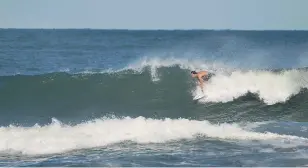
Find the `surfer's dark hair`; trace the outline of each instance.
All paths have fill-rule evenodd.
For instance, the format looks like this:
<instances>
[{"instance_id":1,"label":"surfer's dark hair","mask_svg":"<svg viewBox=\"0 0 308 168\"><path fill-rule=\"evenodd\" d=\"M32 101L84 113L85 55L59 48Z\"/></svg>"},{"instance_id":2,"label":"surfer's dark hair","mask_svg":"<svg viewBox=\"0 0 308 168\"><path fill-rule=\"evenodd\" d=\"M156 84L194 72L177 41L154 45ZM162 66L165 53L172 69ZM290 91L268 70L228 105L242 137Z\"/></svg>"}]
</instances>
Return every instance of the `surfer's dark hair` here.
<instances>
[{"instance_id":1,"label":"surfer's dark hair","mask_svg":"<svg viewBox=\"0 0 308 168\"><path fill-rule=\"evenodd\" d=\"M191 71L191 74L197 74L197 72L195 71Z\"/></svg>"}]
</instances>

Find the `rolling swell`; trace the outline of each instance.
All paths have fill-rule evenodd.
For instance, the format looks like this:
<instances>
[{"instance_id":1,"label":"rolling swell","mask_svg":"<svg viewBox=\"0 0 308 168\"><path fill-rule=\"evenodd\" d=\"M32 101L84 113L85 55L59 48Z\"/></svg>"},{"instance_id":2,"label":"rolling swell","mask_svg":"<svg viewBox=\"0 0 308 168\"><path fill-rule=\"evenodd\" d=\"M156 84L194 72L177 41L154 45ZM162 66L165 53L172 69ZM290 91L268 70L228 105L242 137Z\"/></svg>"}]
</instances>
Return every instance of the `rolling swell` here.
<instances>
[{"instance_id":1,"label":"rolling swell","mask_svg":"<svg viewBox=\"0 0 308 168\"><path fill-rule=\"evenodd\" d=\"M197 102L193 101L194 96L200 92L187 70L177 66L161 67L154 70L150 67L146 67L141 71L136 71L131 69L107 73L85 73L73 74L62 72L30 76L26 75L2 76L0 80L0 113L6 113L1 120L1 124L22 123L32 124L50 122L50 118L54 117L64 122L78 122L108 115L136 117L140 116L156 118L163 118L168 117L173 118L184 117L182 118L205 119L220 122L245 121L261 121L289 117L295 120L307 120L308 116L304 112L306 108L308 95L306 91L307 85L307 69L279 71L237 71L226 73L218 73L212 76L206 85L206 98Z\"/></svg>"}]
</instances>

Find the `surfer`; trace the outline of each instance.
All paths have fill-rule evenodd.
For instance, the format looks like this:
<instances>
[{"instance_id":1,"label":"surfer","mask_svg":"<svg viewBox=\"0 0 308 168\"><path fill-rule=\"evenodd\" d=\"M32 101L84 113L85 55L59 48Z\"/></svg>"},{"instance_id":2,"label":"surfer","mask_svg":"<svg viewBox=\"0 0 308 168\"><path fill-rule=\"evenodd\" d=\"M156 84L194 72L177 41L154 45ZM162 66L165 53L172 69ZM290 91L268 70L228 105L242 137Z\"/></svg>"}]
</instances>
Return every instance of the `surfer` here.
<instances>
[{"instance_id":1,"label":"surfer","mask_svg":"<svg viewBox=\"0 0 308 168\"><path fill-rule=\"evenodd\" d=\"M208 72L206 71L201 71L197 72L195 71L191 71L191 74L193 78L197 78L199 82L199 84L201 88L201 89L203 93L203 77L208 76Z\"/></svg>"}]
</instances>

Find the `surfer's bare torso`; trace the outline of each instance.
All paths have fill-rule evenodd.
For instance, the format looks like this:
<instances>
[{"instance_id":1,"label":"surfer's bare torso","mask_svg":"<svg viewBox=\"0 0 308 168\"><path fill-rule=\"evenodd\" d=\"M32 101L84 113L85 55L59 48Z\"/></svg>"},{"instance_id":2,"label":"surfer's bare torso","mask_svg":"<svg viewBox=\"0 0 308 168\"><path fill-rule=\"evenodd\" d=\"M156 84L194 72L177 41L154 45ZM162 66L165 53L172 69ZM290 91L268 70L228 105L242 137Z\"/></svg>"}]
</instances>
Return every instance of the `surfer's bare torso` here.
<instances>
[{"instance_id":1,"label":"surfer's bare torso","mask_svg":"<svg viewBox=\"0 0 308 168\"><path fill-rule=\"evenodd\" d=\"M193 78L197 78L199 82L199 84L201 88L201 89L203 93L203 89L204 83L203 78L207 76L208 74L208 72L206 71L201 71L197 72L195 71L191 71L191 74Z\"/></svg>"}]
</instances>

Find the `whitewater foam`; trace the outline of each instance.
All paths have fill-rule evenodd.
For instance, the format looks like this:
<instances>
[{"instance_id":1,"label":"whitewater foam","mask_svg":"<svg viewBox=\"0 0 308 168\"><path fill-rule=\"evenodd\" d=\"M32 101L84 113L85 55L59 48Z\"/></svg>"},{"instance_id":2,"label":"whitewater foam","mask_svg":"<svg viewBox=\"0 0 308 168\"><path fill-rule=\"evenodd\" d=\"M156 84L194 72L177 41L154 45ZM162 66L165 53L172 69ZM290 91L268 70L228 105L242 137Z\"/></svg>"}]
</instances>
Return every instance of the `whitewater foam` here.
<instances>
[{"instance_id":1,"label":"whitewater foam","mask_svg":"<svg viewBox=\"0 0 308 168\"><path fill-rule=\"evenodd\" d=\"M271 105L279 102L283 102L287 101L290 97L299 93L302 88L308 88L308 72L296 70L283 71L285 72L278 73L267 71L251 71L247 72L237 71L231 73L231 75L217 74L208 82L205 85L204 91L206 96L201 102L226 102L231 101L250 92L258 95L260 99L264 101L267 104ZM200 89L196 88L193 92L194 95L200 94Z\"/></svg>"},{"instance_id":2,"label":"whitewater foam","mask_svg":"<svg viewBox=\"0 0 308 168\"><path fill-rule=\"evenodd\" d=\"M284 145L283 140L288 140L289 145L293 143L293 146L307 144L308 139L300 137L287 135L281 135L273 133L260 133L247 130L237 124L222 124L218 125L212 124L207 121L200 121L184 119L166 119L162 120L154 119L147 119L142 117L134 118L127 117L122 119L110 118L98 119L72 126L63 124L55 119L50 125L42 126L36 125L32 127L21 127L13 126L0 128L0 152L13 151L20 152L24 154L41 154L60 153L76 149L97 147L129 140L139 143L164 143L172 140L191 139L200 134L212 138L217 138L223 140L254 140L267 141L274 144Z\"/></svg>"}]
</instances>

